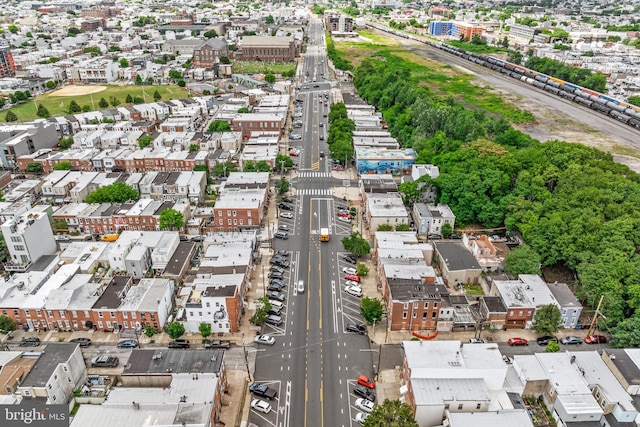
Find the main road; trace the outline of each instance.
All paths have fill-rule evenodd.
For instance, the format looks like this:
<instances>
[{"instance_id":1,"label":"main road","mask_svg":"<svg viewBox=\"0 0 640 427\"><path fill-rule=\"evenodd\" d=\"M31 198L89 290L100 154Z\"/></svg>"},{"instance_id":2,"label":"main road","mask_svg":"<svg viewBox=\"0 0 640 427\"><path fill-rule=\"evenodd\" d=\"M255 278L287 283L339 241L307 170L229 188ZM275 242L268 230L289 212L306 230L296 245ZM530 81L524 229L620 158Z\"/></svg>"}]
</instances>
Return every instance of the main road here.
<instances>
[{"instance_id":1,"label":"main road","mask_svg":"<svg viewBox=\"0 0 640 427\"><path fill-rule=\"evenodd\" d=\"M344 332L346 323L352 321L363 322L359 311L360 300L344 293L342 267L349 265L340 257L343 253L340 240L351 232L351 224L336 221L336 205L347 205L343 200L334 198L333 188L344 184L343 180L333 179L328 159L328 147L326 143L331 90L322 22L314 19L309 24L307 51L304 55L303 66L296 98L302 101L302 128L296 130L303 138L298 141L291 141L292 148L300 148L298 175L292 182L295 191L293 219L279 218L279 223L289 225L289 239L273 241L274 249L284 249L290 251L291 266L288 273L286 311L283 315L284 323L279 326L266 325L263 331L275 337L277 343L256 354L255 380L278 389L278 396L271 403L273 409L268 415L252 411L249 420L257 424L288 427L353 426L357 411L353 405L355 398L351 391L359 374L373 376L373 356L366 336ZM319 242L319 230L326 227L331 230L330 242ZM303 280L305 289L301 294L294 285Z\"/></svg>"}]
</instances>

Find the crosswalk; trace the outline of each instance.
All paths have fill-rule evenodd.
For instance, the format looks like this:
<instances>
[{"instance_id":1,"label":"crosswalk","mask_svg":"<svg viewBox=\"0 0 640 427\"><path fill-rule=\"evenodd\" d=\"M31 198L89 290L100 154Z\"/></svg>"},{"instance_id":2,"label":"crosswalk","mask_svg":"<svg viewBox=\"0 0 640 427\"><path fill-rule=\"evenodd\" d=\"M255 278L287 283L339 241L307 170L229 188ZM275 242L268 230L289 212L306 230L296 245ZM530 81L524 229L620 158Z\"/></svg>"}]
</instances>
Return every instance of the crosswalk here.
<instances>
[{"instance_id":1,"label":"crosswalk","mask_svg":"<svg viewBox=\"0 0 640 427\"><path fill-rule=\"evenodd\" d=\"M304 178L314 178L325 177L329 177L333 176L329 173L325 172L312 172L300 171L298 175L299 177Z\"/></svg>"},{"instance_id":2,"label":"crosswalk","mask_svg":"<svg viewBox=\"0 0 640 427\"><path fill-rule=\"evenodd\" d=\"M297 191L297 194L301 196L309 195L314 196L332 196L333 190L331 189L301 189Z\"/></svg>"}]
</instances>

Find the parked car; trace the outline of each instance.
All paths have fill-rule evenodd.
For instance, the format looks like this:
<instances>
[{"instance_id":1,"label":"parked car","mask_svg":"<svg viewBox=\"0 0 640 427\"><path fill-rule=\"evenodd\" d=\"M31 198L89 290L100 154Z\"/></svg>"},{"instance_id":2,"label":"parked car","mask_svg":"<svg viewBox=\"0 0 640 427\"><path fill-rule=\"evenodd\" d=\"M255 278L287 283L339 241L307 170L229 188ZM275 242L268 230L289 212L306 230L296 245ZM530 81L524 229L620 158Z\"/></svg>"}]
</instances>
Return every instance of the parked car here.
<instances>
[{"instance_id":1,"label":"parked car","mask_svg":"<svg viewBox=\"0 0 640 427\"><path fill-rule=\"evenodd\" d=\"M119 358L114 356L105 355L100 355L91 359L91 367L117 367L119 363Z\"/></svg>"},{"instance_id":2,"label":"parked car","mask_svg":"<svg viewBox=\"0 0 640 427\"><path fill-rule=\"evenodd\" d=\"M348 279L345 283L345 286L348 286L361 287L361 284L357 282L349 280Z\"/></svg>"},{"instance_id":3,"label":"parked car","mask_svg":"<svg viewBox=\"0 0 640 427\"><path fill-rule=\"evenodd\" d=\"M354 388L353 393L357 396L364 398L373 402L375 402L375 394L369 389L365 387L360 385L356 385Z\"/></svg>"},{"instance_id":4,"label":"parked car","mask_svg":"<svg viewBox=\"0 0 640 427\"><path fill-rule=\"evenodd\" d=\"M262 413L268 414L272 409L271 405L264 401L259 399L255 399L251 401L251 408L257 411L264 412Z\"/></svg>"},{"instance_id":5,"label":"parked car","mask_svg":"<svg viewBox=\"0 0 640 427\"><path fill-rule=\"evenodd\" d=\"M351 223L351 219L346 217L338 217L337 219L342 222L349 223Z\"/></svg>"},{"instance_id":6,"label":"parked car","mask_svg":"<svg viewBox=\"0 0 640 427\"><path fill-rule=\"evenodd\" d=\"M134 348L138 347L138 343L136 340L128 339L129 340L124 340L117 343L117 348Z\"/></svg>"},{"instance_id":7,"label":"parked car","mask_svg":"<svg viewBox=\"0 0 640 427\"><path fill-rule=\"evenodd\" d=\"M184 339L175 339L177 340L170 341L168 344L168 348L186 349L190 348L190 343L188 340Z\"/></svg>"},{"instance_id":8,"label":"parked car","mask_svg":"<svg viewBox=\"0 0 640 427\"><path fill-rule=\"evenodd\" d=\"M279 292L283 290L283 288L285 287L275 283L271 283L267 286L267 290L270 291L274 291Z\"/></svg>"},{"instance_id":9,"label":"parked car","mask_svg":"<svg viewBox=\"0 0 640 427\"><path fill-rule=\"evenodd\" d=\"M286 203L279 203L278 206L281 209L290 211L294 210L294 206L292 204Z\"/></svg>"},{"instance_id":10,"label":"parked car","mask_svg":"<svg viewBox=\"0 0 640 427\"><path fill-rule=\"evenodd\" d=\"M279 259L273 260L274 259L270 260L270 263L274 264L283 268L289 268L289 262L285 260L281 260Z\"/></svg>"},{"instance_id":11,"label":"parked car","mask_svg":"<svg viewBox=\"0 0 640 427\"><path fill-rule=\"evenodd\" d=\"M545 346L548 345L549 342L558 342L558 338L554 336L548 335L547 335L537 338L537 344Z\"/></svg>"},{"instance_id":12,"label":"parked car","mask_svg":"<svg viewBox=\"0 0 640 427\"><path fill-rule=\"evenodd\" d=\"M357 297L361 297L362 295L362 290L360 287L352 286L347 286L344 290L346 293L352 296Z\"/></svg>"},{"instance_id":13,"label":"parked car","mask_svg":"<svg viewBox=\"0 0 640 427\"><path fill-rule=\"evenodd\" d=\"M273 278L282 279L283 277L283 273L277 272L271 272L268 274L268 278Z\"/></svg>"},{"instance_id":14,"label":"parked car","mask_svg":"<svg viewBox=\"0 0 640 427\"><path fill-rule=\"evenodd\" d=\"M286 197L282 197L282 201L286 203L294 203L294 199L284 196Z\"/></svg>"},{"instance_id":15,"label":"parked car","mask_svg":"<svg viewBox=\"0 0 640 427\"><path fill-rule=\"evenodd\" d=\"M267 291L266 296L270 299L271 299L282 302L283 300L284 302L286 298L284 294L280 292L276 291Z\"/></svg>"},{"instance_id":16,"label":"parked car","mask_svg":"<svg viewBox=\"0 0 640 427\"><path fill-rule=\"evenodd\" d=\"M360 375L357 380L357 383L370 389L371 389L375 388L375 384L374 380L364 375Z\"/></svg>"},{"instance_id":17,"label":"parked car","mask_svg":"<svg viewBox=\"0 0 640 427\"><path fill-rule=\"evenodd\" d=\"M346 327L346 331L348 332L352 332L357 333L363 335L366 333L366 327L364 324L356 323L348 323Z\"/></svg>"},{"instance_id":18,"label":"parked car","mask_svg":"<svg viewBox=\"0 0 640 427\"><path fill-rule=\"evenodd\" d=\"M511 338L508 340L508 344L511 346L528 346L528 341L525 339L515 337L517 338Z\"/></svg>"},{"instance_id":19,"label":"parked car","mask_svg":"<svg viewBox=\"0 0 640 427\"><path fill-rule=\"evenodd\" d=\"M342 272L346 274L357 275L357 273L358 273L356 269L352 267L343 267Z\"/></svg>"},{"instance_id":20,"label":"parked car","mask_svg":"<svg viewBox=\"0 0 640 427\"><path fill-rule=\"evenodd\" d=\"M88 338L74 338L76 339L71 339L69 342L78 344L81 347L89 347L91 344L91 340Z\"/></svg>"},{"instance_id":21,"label":"parked car","mask_svg":"<svg viewBox=\"0 0 640 427\"><path fill-rule=\"evenodd\" d=\"M27 338L22 338L19 344L20 347L29 346L39 346L41 342L39 338L35 337L25 337Z\"/></svg>"},{"instance_id":22,"label":"parked car","mask_svg":"<svg viewBox=\"0 0 640 427\"><path fill-rule=\"evenodd\" d=\"M273 284L281 287L285 287L286 285L284 281L280 279L274 278L272 279L270 279L270 284Z\"/></svg>"},{"instance_id":23,"label":"parked car","mask_svg":"<svg viewBox=\"0 0 640 427\"><path fill-rule=\"evenodd\" d=\"M231 344L231 340L221 340L215 339L217 340L206 340L204 346L205 349L223 348L226 349L230 348Z\"/></svg>"},{"instance_id":24,"label":"parked car","mask_svg":"<svg viewBox=\"0 0 640 427\"><path fill-rule=\"evenodd\" d=\"M576 336L569 336L561 338L560 343L564 345L578 345L582 344L582 339Z\"/></svg>"},{"instance_id":25,"label":"parked car","mask_svg":"<svg viewBox=\"0 0 640 427\"><path fill-rule=\"evenodd\" d=\"M268 335L259 335L255 337L254 342L258 344L273 345L275 342L275 338L272 337Z\"/></svg>"},{"instance_id":26,"label":"parked car","mask_svg":"<svg viewBox=\"0 0 640 427\"><path fill-rule=\"evenodd\" d=\"M280 231L276 231L273 236L280 239L287 240L289 236L288 233Z\"/></svg>"},{"instance_id":27,"label":"parked car","mask_svg":"<svg viewBox=\"0 0 640 427\"><path fill-rule=\"evenodd\" d=\"M470 338L468 342L472 344L485 344L486 342L486 340L478 338Z\"/></svg>"},{"instance_id":28,"label":"parked car","mask_svg":"<svg viewBox=\"0 0 640 427\"><path fill-rule=\"evenodd\" d=\"M293 219L294 216L292 212L281 212L280 215L280 217L288 219Z\"/></svg>"},{"instance_id":29,"label":"parked car","mask_svg":"<svg viewBox=\"0 0 640 427\"><path fill-rule=\"evenodd\" d=\"M366 399L360 398L355 400L355 406L359 409L368 413L370 413L373 409L375 405L374 404L374 403Z\"/></svg>"},{"instance_id":30,"label":"parked car","mask_svg":"<svg viewBox=\"0 0 640 427\"><path fill-rule=\"evenodd\" d=\"M268 315L266 319L265 318L265 323L272 324L270 325L280 326L283 322L283 318L277 315Z\"/></svg>"},{"instance_id":31,"label":"parked car","mask_svg":"<svg viewBox=\"0 0 640 427\"><path fill-rule=\"evenodd\" d=\"M355 417L355 421L359 423L360 425L364 425L366 419L369 415L368 413L358 412Z\"/></svg>"},{"instance_id":32,"label":"parked car","mask_svg":"<svg viewBox=\"0 0 640 427\"><path fill-rule=\"evenodd\" d=\"M585 343L590 344L607 343L607 339L605 336L599 335L589 335L591 336L587 336L584 340Z\"/></svg>"},{"instance_id":33,"label":"parked car","mask_svg":"<svg viewBox=\"0 0 640 427\"><path fill-rule=\"evenodd\" d=\"M352 264L356 264L357 262L356 258L352 255L348 254L344 255L342 257L343 260Z\"/></svg>"},{"instance_id":34,"label":"parked car","mask_svg":"<svg viewBox=\"0 0 640 427\"><path fill-rule=\"evenodd\" d=\"M193 242L204 242L205 238L204 236L195 236L190 240Z\"/></svg>"},{"instance_id":35,"label":"parked car","mask_svg":"<svg viewBox=\"0 0 640 427\"><path fill-rule=\"evenodd\" d=\"M289 229L288 225L284 224L280 224L279 226L278 224L278 231L282 231L287 232L289 231Z\"/></svg>"},{"instance_id":36,"label":"parked car","mask_svg":"<svg viewBox=\"0 0 640 427\"><path fill-rule=\"evenodd\" d=\"M254 383L249 386L249 391L253 394L262 397L266 398L267 400L271 400L276 397L277 393L276 389L271 388L264 384Z\"/></svg>"},{"instance_id":37,"label":"parked car","mask_svg":"<svg viewBox=\"0 0 640 427\"><path fill-rule=\"evenodd\" d=\"M302 138L301 135L297 134L293 134L288 137L292 140L300 140Z\"/></svg>"},{"instance_id":38,"label":"parked car","mask_svg":"<svg viewBox=\"0 0 640 427\"><path fill-rule=\"evenodd\" d=\"M271 265L270 270L272 272L284 273L284 269L283 268L278 266L274 264L275 265Z\"/></svg>"},{"instance_id":39,"label":"parked car","mask_svg":"<svg viewBox=\"0 0 640 427\"><path fill-rule=\"evenodd\" d=\"M339 211L338 211L337 215L338 217L342 217L346 218L351 219L351 215L349 211L343 210Z\"/></svg>"},{"instance_id":40,"label":"parked car","mask_svg":"<svg viewBox=\"0 0 640 427\"><path fill-rule=\"evenodd\" d=\"M357 275L349 274L345 274L344 279L347 280L351 280L359 283L360 281L360 277Z\"/></svg>"}]
</instances>

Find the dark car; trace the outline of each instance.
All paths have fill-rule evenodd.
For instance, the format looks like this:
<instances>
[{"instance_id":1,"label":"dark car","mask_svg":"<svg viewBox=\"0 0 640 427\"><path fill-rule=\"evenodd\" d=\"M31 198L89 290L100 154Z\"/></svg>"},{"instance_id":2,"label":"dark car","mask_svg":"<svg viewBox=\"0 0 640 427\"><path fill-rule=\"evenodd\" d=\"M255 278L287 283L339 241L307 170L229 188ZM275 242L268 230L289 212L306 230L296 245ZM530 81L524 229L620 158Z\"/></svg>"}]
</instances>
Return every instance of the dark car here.
<instances>
[{"instance_id":1,"label":"dark car","mask_svg":"<svg viewBox=\"0 0 640 427\"><path fill-rule=\"evenodd\" d=\"M267 287L268 292L269 291L272 291L279 292L283 290L283 286L274 283L270 283Z\"/></svg>"},{"instance_id":2,"label":"dark car","mask_svg":"<svg viewBox=\"0 0 640 427\"><path fill-rule=\"evenodd\" d=\"M120 348L134 348L138 347L138 345L137 341L129 339L130 340L124 340L117 343L117 347Z\"/></svg>"},{"instance_id":3,"label":"dark car","mask_svg":"<svg viewBox=\"0 0 640 427\"><path fill-rule=\"evenodd\" d=\"M206 340L204 345L205 349L222 348L228 349L231 345L231 341L227 340Z\"/></svg>"},{"instance_id":4,"label":"dark car","mask_svg":"<svg viewBox=\"0 0 640 427\"><path fill-rule=\"evenodd\" d=\"M276 231L273 236L280 239L287 240L289 236L288 233L280 231Z\"/></svg>"},{"instance_id":5,"label":"dark car","mask_svg":"<svg viewBox=\"0 0 640 427\"><path fill-rule=\"evenodd\" d=\"M540 337L537 340L537 344L546 346L549 342L553 342L552 341L557 343L558 341L557 337L548 335Z\"/></svg>"},{"instance_id":6,"label":"dark car","mask_svg":"<svg viewBox=\"0 0 640 427\"><path fill-rule=\"evenodd\" d=\"M171 341L168 343L168 347L171 348L175 348L186 349L190 348L190 343L188 340L184 339L178 339Z\"/></svg>"},{"instance_id":7,"label":"dark car","mask_svg":"<svg viewBox=\"0 0 640 427\"><path fill-rule=\"evenodd\" d=\"M356 385L354 388L353 392L355 395L371 401L375 403L375 394L369 389L361 385Z\"/></svg>"},{"instance_id":8,"label":"dark car","mask_svg":"<svg viewBox=\"0 0 640 427\"><path fill-rule=\"evenodd\" d=\"M195 242L202 242L206 239L205 238L204 236L196 236L190 239L192 240L190 241Z\"/></svg>"},{"instance_id":9,"label":"dark car","mask_svg":"<svg viewBox=\"0 0 640 427\"><path fill-rule=\"evenodd\" d=\"M179 238L180 241L182 242L186 242L188 241L188 237L184 235L180 235Z\"/></svg>"},{"instance_id":10,"label":"dark car","mask_svg":"<svg viewBox=\"0 0 640 427\"><path fill-rule=\"evenodd\" d=\"M282 268L288 268L289 266L289 264L287 260L280 258L278 258L274 257L269 260L270 264L273 264Z\"/></svg>"},{"instance_id":11,"label":"dark car","mask_svg":"<svg viewBox=\"0 0 640 427\"><path fill-rule=\"evenodd\" d=\"M39 346L41 342L39 338L35 337L22 338L19 344L20 347L27 346Z\"/></svg>"},{"instance_id":12,"label":"dark car","mask_svg":"<svg viewBox=\"0 0 640 427\"><path fill-rule=\"evenodd\" d=\"M346 327L346 331L348 332L352 332L357 333L363 335L366 333L366 326L363 324L352 323L348 323Z\"/></svg>"},{"instance_id":13,"label":"dark car","mask_svg":"<svg viewBox=\"0 0 640 427\"><path fill-rule=\"evenodd\" d=\"M294 210L294 206L292 204L286 203L279 203L278 206L281 209L290 211Z\"/></svg>"},{"instance_id":14,"label":"dark car","mask_svg":"<svg viewBox=\"0 0 640 427\"><path fill-rule=\"evenodd\" d=\"M264 384L254 383L249 386L249 391L253 394L268 399L266 400L271 400L276 397L277 393L276 389L271 388Z\"/></svg>"},{"instance_id":15,"label":"dark car","mask_svg":"<svg viewBox=\"0 0 640 427\"><path fill-rule=\"evenodd\" d=\"M284 273L284 269L276 265L271 265L270 270L272 272Z\"/></svg>"},{"instance_id":16,"label":"dark car","mask_svg":"<svg viewBox=\"0 0 640 427\"><path fill-rule=\"evenodd\" d=\"M267 291L266 296L270 299L271 299L282 302L283 301L287 298L285 296L283 293L276 291Z\"/></svg>"},{"instance_id":17,"label":"dark car","mask_svg":"<svg viewBox=\"0 0 640 427\"><path fill-rule=\"evenodd\" d=\"M288 197L284 196L286 197L282 197L282 201L286 203L292 203L295 201L292 198Z\"/></svg>"},{"instance_id":18,"label":"dark car","mask_svg":"<svg viewBox=\"0 0 640 427\"><path fill-rule=\"evenodd\" d=\"M352 264L356 264L357 262L356 258L352 255L348 254L344 255L342 257L343 260Z\"/></svg>"},{"instance_id":19,"label":"dark car","mask_svg":"<svg viewBox=\"0 0 640 427\"><path fill-rule=\"evenodd\" d=\"M88 338L74 338L76 339L71 339L69 342L78 344L81 347L89 347L91 344L91 340Z\"/></svg>"},{"instance_id":20,"label":"dark car","mask_svg":"<svg viewBox=\"0 0 640 427\"><path fill-rule=\"evenodd\" d=\"M270 280L270 284L274 284L282 287L286 286L286 285L283 280L275 278L271 279Z\"/></svg>"},{"instance_id":21,"label":"dark car","mask_svg":"<svg viewBox=\"0 0 640 427\"><path fill-rule=\"evenodd\" d=\"M91 367L117 367L119 363L119 358L114 356L105 355L101 355L91 359Z\"/></svg>"},{"instance_id":22,"label":"dark car","mask_svg":"<svg viewBox=\"0 0 640 427\"><path fill-rule=\"evenodd\" d=\"M272 272L268 274L268 278L273 278L282 279L283 277L283 273L279 272Z\"/></svg>"},{"instance_id":23,"label":"dark car","mask_svg":"<svg viewBox=\"0 0 640 427\"><path fill-rule=\"evenodd\" d=\"M285 257L283 258L289 257L290 253L289 251L285 250L277 250L274 254L274 256Z\"/></svg>"}]
</instances>

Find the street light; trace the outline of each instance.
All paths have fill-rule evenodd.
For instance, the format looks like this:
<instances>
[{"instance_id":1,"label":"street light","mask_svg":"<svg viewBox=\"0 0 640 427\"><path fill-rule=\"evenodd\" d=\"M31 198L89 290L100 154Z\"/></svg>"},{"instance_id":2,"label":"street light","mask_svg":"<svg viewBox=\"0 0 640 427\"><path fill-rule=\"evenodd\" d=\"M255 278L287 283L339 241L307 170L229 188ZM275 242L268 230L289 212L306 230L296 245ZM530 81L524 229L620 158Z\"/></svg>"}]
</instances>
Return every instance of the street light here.
<instances>
[{"instance_id":1,"label":"street light","mask_svg":"<svg viewBox=\"0 0 640 427\"><path fill-rule=\"evenodd\" d=\"M243 331L242 333L242 344L245 362L247 373L249 380L249 382L252 382L251 374L250 373L247 355L247 351L245 345L245 340L244 342L245 335Z\"/></svg>"}]
</instances>

